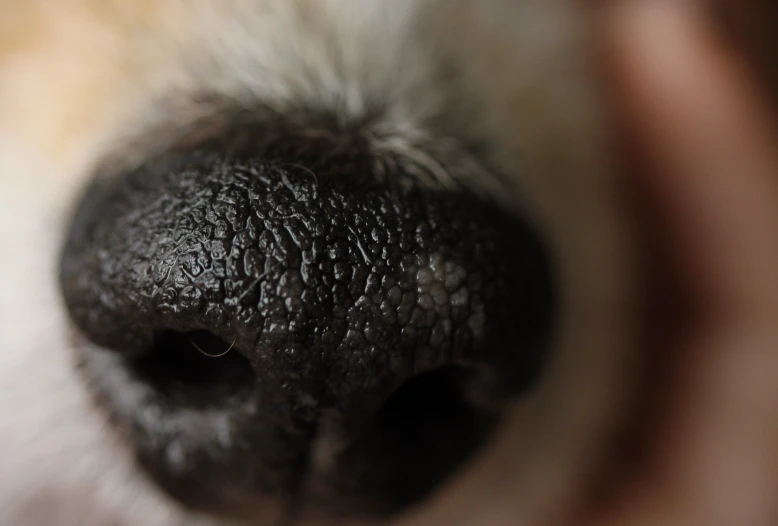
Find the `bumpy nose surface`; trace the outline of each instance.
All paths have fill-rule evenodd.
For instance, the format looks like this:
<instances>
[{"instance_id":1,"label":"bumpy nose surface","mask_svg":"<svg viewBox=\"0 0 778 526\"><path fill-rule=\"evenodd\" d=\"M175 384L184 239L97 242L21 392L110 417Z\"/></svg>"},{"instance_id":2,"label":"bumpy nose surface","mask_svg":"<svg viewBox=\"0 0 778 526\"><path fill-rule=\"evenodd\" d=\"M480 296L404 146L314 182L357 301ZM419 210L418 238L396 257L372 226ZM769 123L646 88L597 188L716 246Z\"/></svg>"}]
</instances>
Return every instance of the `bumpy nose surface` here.
<instances>
[{"instance_id":1,"label":"bumpy nose surface","mask_svg":"<svg viewBox=\"0 0 778 526\"><path fill-rule=\"evenodd\" d=\"M542 369L554 309L550 270L543 249L527 223L461 192L396 188L356 173L324 177L298 165L232 158L205 152L166 156L120 177L95 181L80 204L60 267L63 293L73 321L87 339L83 361L99 395L121 424L144 466L173 494L194 506L230 509L250 508L264 497L287 499L302 493L317 493L332 502L359 501L391 512L421 497L482 440L494 417L475 403L476 398L518 393L530 387Z\"/></svg>"}]
</instances>

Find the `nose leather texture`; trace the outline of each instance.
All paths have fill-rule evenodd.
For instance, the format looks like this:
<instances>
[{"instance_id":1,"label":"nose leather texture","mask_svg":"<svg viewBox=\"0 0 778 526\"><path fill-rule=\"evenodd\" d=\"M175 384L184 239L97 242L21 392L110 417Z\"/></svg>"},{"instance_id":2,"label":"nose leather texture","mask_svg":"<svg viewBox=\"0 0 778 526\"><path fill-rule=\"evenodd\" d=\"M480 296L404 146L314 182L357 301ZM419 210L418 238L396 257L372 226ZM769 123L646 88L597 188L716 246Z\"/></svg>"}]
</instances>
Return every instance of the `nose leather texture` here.
<instances>
[{"instance_id":1,"label":"nose leather texture","mask_svg":"<svg viewBox=\"0 0 778 526\"><path fill-rule=\"evenodd\" d=\"M409 378L446 366L459 366L517 395L530 387L542 371L553 318L553 285L547 254L528 223L462 191L394 187L355 173L321 176L302 166L227 156L205 151L166 155L118 177L96 179L80 203L63 254L60 274L64 298L75 325L94 344L85 359L99 393L126 431L145 466L177 497L232 505L230 499L250 499L254 493L288 495L298 490L311 466L313 443L328 429L337 428L340 442L356 444L334 460L333 475L347 491L358 495L360 486L387 492L394 472L411 481L425 466L396 457L381 460L381 448L376 448L375 414ZM241 389L202 389L199 402L189 401L187 388L171 381L164 390L148 383L131 365L154 354L164 354L177 336L186 348L186 336L200 331L222 339L227 355L208 362L213 369L242 360L250 378ZM190 348L170 354L163 368L177 369L180 352L197 354L203 350L194 337ZM216 383L244 382L237 373L220 376ZM368 459L353 448L371 452Z\"/></svg>"}]
</instances>

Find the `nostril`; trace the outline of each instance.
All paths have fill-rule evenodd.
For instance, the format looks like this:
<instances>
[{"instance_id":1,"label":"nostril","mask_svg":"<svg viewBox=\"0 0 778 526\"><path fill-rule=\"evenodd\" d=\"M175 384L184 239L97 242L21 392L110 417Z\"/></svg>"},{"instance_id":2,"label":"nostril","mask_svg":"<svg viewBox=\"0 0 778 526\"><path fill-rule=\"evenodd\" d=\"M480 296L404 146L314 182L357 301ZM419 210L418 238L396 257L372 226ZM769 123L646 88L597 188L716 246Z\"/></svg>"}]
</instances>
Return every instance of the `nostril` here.
<instances>
[{"instance_id":1,"label":"nostril","mask_svg":"<svg viewBox=\"0 0 778 526\"><path fill-rule=\"evenodd\" d=\"M496 422L496 416L473 406L467 398L463 389L474 373L469 369L456 366L445 366L410 378L388 399L378 412L376 427L385 454L379 457L385 464L382 470L391 469L392 476L378 476L382 486L375 488L381 496L394 492L394 509L402 509L422 500L476 450L480 447L489 436ZM372 470L379 463L374 460Z\"/></svg>"},{"instance_id":2,"label":"nostril","mask_svg":"<svg viewBox=\"0 0 778 526\"><path fill-rule=\"evenodd\" d=\"M483 428L478 421L478 413L464 396L463 387L472 374L472 370L462 367L449 365L414 376L404 382L386 401L377 413L377 430L396 448L398 453L406 458L414 457L425 458L454 455L459 456L459 452L471 449L478 441L479 430Z\"/></svg>"},{"instance_id":3,"label":"nostril","mask_svg":"<svg viewBox=\"0 0 778 526\"><path fill-rule=\"evenodd\" d=\"M499 412L483 407L468 395L472 384L482 373L476 368L453 365L446 365L412 376L403 382L372 412L341 424L347 431L333 441L331 426L324 426L317 442L315 465L321 470L313 478L309 493L333 508L360 513L391 516L423 501L450 476L488 440L499 422ZM361 500L355 503L353 495L359 495Z\"/></svg>"},{"instance_id":4,"label":"nostril","mask_svg":"<svg viewBox=\"0 0 778 526\"><path fill-rule=\"evenodd\" d=\"M250 363L230 344L207 331L196 331L187 333L164 331L155 337L151 348L136 358L128 359L128 368L135 377L155 390L162 399L177 407L188 407L192 409L230 409L241 405L251 398L255 383L255 379Z\"/></svg>"}]
</instances>

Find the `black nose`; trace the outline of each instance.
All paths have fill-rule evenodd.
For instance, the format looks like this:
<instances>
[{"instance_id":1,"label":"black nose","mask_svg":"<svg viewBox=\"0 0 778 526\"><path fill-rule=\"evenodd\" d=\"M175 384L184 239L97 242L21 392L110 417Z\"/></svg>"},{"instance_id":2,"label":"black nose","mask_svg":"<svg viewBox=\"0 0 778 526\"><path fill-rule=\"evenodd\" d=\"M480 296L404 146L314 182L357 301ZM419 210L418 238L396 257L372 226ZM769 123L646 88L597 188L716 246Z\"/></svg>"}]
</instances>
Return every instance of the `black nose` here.
<instances>
[{"instance_id":1,"label":"black nose","mask_svg":"<svg viewBox=\"0 0 778 526\"><path fill-rule=\"evenodd\" d=\"M61 286L72 319L91 344L84 343L84 361L90 380L133 446L143 466L171 493L189 505L213 510L250 511L305 498L339 508L394 512L422 498L484 440L496 419L487 400L528 390L541 371L551 330L553 294L548 258L528 223L478 199L468 192L394 185L348 166L325 173L299 165L225 156L211 151L163 156L121 177L97 178L79 205L61 261Z\"/></svg>"}]
</instances>

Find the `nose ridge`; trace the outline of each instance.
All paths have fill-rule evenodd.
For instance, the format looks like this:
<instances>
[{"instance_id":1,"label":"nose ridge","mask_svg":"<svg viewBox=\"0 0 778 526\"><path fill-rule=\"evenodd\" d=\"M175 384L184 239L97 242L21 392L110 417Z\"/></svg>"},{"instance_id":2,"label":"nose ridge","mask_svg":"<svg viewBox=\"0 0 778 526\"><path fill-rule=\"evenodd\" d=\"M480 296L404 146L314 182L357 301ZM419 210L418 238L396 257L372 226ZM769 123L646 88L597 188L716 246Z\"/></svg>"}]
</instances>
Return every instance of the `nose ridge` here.
<instances>
[{"instance_id":1,"label":"nose ridge","mask_svg":"<svg viewBox=\"0 0 778 526\"><path fill-rule=\"evenodd\" d=\"M485 367L518 392L531 386L542 368L553 312L551 274L544 250L528 225L465 194L415 190L402 192L353 173L323 181L306 168L205 153L168 156L116 179L98 180L84 197L63 253L61 279L64 297L73 321L89 339L126 360L164 351L171 334L184 335L176 340L192 354L238 353L247 362L254 380L250 400L239 407L230 423L233 434L250 440L260 478L289 485L288 462L280 459L304 456L324 413L335 416L343 430L366 420L410 377L444 366ZM223 341L217 352L197 344L203 331ZM149 447L165 450L163 463L169 463L168 444Z\"/></svg>"}]
</instances>

